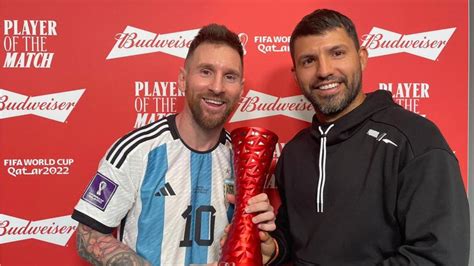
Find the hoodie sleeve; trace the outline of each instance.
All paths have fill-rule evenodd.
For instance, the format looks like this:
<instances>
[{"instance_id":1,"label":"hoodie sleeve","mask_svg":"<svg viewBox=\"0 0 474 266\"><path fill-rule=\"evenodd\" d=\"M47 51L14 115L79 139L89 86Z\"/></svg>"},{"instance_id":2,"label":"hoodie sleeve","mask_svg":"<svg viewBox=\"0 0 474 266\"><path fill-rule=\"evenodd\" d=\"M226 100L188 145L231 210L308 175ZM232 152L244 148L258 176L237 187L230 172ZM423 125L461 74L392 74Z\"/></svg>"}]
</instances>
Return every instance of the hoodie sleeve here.
<instances>
[{"instance_id":1,"label":"hoodie sleeve","mask_svg":"<svg viewBox=\"0 0 474 266\"><path fill-rule=\"evenodd\" d=\"M388 258L378 265L468 265L469 251L469 211L466 194L462 180L457 160L454 155L443 149L433 149L418 156L403 169L399 176L398 186L397 214L404 242L393 256Z\"/></svg>"},{"instance_id":2,"label":"hoodie sleeve","mask_svg":"<svg viewBox=\"0 0 474 266\"><path fill-rule=\"evenodd\" d=\"M279 251L277 256L271 265L280 265L290 259L291 249L291 242L289 238L290 234L289 229L289 224L287 211L286 206L286 199L284 187L284 173L283 169L284 165L284 157L283 152L278 161L275 171L276 184L278 189L281 201L281 205L278 209L278 211L275 223L276 223L276 230L270 233L277 242Z\"/></svg>"}]
</instances>

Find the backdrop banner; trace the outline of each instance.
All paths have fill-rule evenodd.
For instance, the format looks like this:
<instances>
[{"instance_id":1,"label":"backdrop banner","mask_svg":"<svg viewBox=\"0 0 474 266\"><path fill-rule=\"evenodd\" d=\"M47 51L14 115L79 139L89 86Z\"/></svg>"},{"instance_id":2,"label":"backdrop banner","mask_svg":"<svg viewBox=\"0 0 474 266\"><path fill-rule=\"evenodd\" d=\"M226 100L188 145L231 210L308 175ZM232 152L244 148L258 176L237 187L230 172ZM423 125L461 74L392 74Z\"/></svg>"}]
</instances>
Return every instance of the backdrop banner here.
<instances>
[{"instance_id":1,"label":"backdrop banner","mask_svg":"<svg viewBox=\"0 0 474 266\"><path fill-rule=\"evenodd\" d=\"M392 0L377 2L366 0L336 1L332 0L306 1L301 0L261 1L176 0L60 1L0 0L0 265L87 265L76 253L75 232L78 223L70 217L72 210L96 172L99 161L113 142L130 131L180 111L185 97L177 88L178 71L183 65L189 44L202 26L213 22L223 24L238 33L245 50L245 85L242 100L225 127L230 131L239 127L263 127L275 132L279 137L274 156L276 161L286 143L300 130L310 125L314 110L298 88L291 71L292 63L289 51L289 42L292 29L303 16L319 8L335 9L350 17L357 27L360 43L370 51L368 65L363 74L363 91L390 90L396 102L406 109L430 119L439 127L459 160L464 183L467 188L468 135L468 0L422 0L418 1ZM264 184L275 206L280 205L273 175Z\"/></svg>"}]
</instances>

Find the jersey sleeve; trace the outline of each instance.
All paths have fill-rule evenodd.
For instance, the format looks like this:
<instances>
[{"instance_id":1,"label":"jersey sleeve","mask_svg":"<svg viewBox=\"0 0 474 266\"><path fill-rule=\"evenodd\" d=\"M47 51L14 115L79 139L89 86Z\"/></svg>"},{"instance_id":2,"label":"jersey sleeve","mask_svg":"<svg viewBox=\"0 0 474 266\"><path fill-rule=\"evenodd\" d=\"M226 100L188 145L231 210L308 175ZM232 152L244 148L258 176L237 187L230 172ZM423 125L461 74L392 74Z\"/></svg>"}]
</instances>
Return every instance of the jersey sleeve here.
<instances>
[{"instance_id":1,"label":"jersey sleeve","mask_svg":"<svg viewBox=\"0 0 474 266\"><path fill-rule=\"evenodd\" d=\"M88 185L74 209L72 218L102 233L106 234L110 233L120 224L121 220L125 217L132 206L137 193L136 186L133 181L133 177L128 169L130 168L127 161L119 168L113 165L104 157L101 161L97 172Z\"/></svg>"}]
</instances>

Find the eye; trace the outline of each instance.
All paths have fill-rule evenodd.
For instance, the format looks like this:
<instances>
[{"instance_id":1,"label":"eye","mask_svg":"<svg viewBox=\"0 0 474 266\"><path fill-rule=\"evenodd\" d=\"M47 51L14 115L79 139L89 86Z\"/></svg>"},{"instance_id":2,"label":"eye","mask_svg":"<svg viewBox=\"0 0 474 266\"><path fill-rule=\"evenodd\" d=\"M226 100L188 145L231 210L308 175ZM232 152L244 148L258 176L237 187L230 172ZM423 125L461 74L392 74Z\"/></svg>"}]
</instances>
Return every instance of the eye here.
<instances>
[{"instance_id":1,"label":"eye","mask_svg":"<svg viewBox=\"0 0 474 266\"><path fill-rule=\"evenodd\" d=\"M308 66L315 62L315 59L312 57L307 57L303 59L301 63L304 66Z\"/></svg>"},{"instance_id":2,"label":"eye","mask_svg":"<svg viewBox=\"0 0 474 266\"><path fill-rule=\"evenodd\" d=\"M224 79L225 77L225 80L231 83L237 82L239 80L239 76L235 74L225 74Z\"/></svg>"},{"instance_id":3,"label":"eye","mask_svg":"<svg viewBox=\"0 0 474 266\"><path fill-rule=\"evenodd\" d=\"M336 50L334 51L333 52L333 56L336 57L343 57L341 56L345 55L345 51L343 50Z\"/></svg>"},{"instance_id":4,"label":"eye","mask_svg":"<svg viewBox=\"0 0 474 266\"><path fill-rule=\"evenodd\" d=\"M201 75L206 76L210 76L212 73L213 72L209 69L204 68L200 70Z\"/></svg>"}]
</instances>

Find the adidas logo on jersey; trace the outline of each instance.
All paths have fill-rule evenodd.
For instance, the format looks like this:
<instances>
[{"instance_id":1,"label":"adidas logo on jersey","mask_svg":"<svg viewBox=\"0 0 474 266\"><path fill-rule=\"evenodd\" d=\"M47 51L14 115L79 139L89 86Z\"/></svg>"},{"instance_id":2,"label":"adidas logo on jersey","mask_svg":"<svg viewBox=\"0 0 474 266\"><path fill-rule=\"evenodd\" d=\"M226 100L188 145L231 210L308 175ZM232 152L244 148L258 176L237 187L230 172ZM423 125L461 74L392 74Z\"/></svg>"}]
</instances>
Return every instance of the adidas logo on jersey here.
<instances>
[{"instance_id":1,"label":"adidas logo on jersey","mask_svg":"<svg viewBox=\"0 0 474 266\"><path fill-rule=\"evenodd\" d=\"M378 141L383 141L385 143L390 144L396 147L398 147L399 146L392 141L384 137L388 136L387 135L387 133L379 133L378 131L371 129L370 128L367 132L367 136L368 135L375 138Z\"/></svg>"},{"instance_id":2,"label":"adidas logo on jersey","mask_svg":"<svg viewBox=\"0 0 474 266\"><path fill-rule=\"evenodd\" d=\"M160 188L158 192L155 193L155 196L159 196L157 197L164 196L175 196L176 194L169 183L168 181L164 186Z\"/></svg>"}]
</instances>

